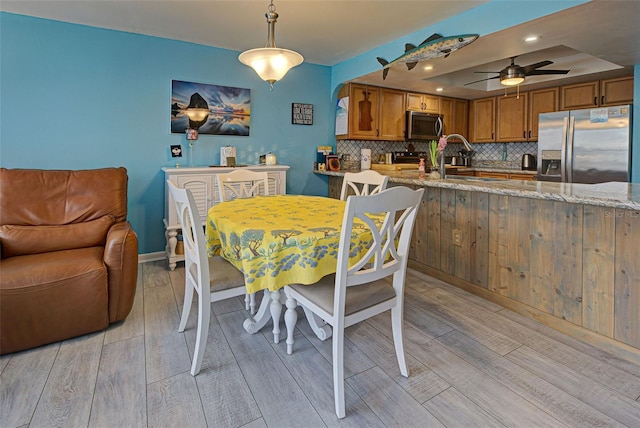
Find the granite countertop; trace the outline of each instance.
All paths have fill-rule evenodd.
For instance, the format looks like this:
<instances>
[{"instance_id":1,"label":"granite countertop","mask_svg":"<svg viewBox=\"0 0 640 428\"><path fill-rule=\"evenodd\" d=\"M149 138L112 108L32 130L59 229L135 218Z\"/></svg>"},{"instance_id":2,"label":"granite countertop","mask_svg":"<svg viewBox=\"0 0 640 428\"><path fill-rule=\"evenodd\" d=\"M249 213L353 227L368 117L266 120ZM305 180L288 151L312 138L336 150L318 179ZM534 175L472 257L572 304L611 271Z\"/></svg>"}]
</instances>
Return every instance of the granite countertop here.
<instances>
[{"instance_id":1,"label":"granite countertop","mask_svg":"<svg viewBox=\"0 0 640 428\"><path fill-rule=\"evenodd\" d=\"M389 182L429 187L447 188L496 194L566 202L635 210L640 211L640 183L630 183L612 182L596 184L560 183L540 181L490 179L478 177L457 177L451 174L444 179L419 179L417 171L384 171L384 174L390 176ZM346 171L314 171L316 174L343 177ZM499 172L492 168L491 172ZM639 217L640 213L636 213Z\"/></svg>"}]
</instances>

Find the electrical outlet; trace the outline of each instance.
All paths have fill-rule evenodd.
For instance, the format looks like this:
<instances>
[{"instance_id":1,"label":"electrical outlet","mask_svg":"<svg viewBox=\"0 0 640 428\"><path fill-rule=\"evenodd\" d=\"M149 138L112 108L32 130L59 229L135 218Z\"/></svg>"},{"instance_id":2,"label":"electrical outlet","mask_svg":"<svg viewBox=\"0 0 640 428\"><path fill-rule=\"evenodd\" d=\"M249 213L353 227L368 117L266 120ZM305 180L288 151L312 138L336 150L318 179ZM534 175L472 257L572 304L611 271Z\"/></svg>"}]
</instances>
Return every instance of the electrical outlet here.
<instances>
[{"instance_id":1,"label":"electrical outlet","mask_svg":"<svg viewBox=\"0 0 640 428\"><path fill-rule=\"evenodd\" d=\"M453 229L452 232L452 237L453 245L457 246L461 246L462 244L462 233L461 231L457 229Z\"/></svg>"}]
</instances>

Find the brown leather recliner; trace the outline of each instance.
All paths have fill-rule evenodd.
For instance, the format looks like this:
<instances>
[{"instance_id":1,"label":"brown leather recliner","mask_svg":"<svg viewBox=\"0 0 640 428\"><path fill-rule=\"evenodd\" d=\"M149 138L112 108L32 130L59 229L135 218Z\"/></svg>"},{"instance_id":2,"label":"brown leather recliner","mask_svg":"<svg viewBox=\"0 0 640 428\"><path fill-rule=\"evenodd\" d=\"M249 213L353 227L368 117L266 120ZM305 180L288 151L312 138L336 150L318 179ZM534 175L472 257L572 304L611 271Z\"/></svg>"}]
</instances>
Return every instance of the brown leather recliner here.
<instances>
[{"instance_id":1,"label":"brown leather recliner","mask_svg":"<svg viewBox=\"0 0 640 428\"><path fill-rule=\"evenodd\" d=\"M110 168L77 171L9 169L0 168L0 354L10 353L105 329L111 323L122 320L129 314L134 300L137 277L138 249L137 237L127 220L127 173L125 168Z\"/></svg>"}]
</instances>

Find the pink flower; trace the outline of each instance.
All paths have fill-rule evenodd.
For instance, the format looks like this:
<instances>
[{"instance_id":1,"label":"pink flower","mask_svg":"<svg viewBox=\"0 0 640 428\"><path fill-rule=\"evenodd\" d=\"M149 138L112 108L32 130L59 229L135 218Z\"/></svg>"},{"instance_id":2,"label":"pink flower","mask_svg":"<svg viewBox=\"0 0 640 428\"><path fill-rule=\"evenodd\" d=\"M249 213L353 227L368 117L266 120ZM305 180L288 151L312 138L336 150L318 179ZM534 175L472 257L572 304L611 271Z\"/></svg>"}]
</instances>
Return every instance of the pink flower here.
<instances>
[{"instance_id":1,"label":"pink flower","mask_svg":"<svg viewBox=\"0 0 640 428\"><path fill-rule=\"evenodd\" d=\"M446 136L442 136L439 140L437 149L439 153L442 153L447 145L447 141Z\"/></svg>"}]
</instances>

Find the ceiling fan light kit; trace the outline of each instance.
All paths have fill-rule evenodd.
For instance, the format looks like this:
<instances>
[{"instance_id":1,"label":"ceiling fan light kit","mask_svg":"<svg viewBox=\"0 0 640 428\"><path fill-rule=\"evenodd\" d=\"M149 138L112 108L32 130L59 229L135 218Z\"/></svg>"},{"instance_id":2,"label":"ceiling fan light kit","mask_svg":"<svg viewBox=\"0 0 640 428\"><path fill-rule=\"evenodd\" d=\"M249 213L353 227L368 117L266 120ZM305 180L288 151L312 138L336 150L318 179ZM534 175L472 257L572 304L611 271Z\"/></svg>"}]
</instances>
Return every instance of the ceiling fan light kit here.
<instances>
[{"instance_id":1,"label":"ceiling fan light kit","mask_svg":"<svg viewBox=\"0 0 640 428\"><path fill-rule=\"evenodd\" d=\"M299 53L287 49L277 48L275 42L275 24L279 15L275 11L275 7L272 0L265 15L268 25L268 33L267 42L265 47L248 50L240 54L238 58L240 62L254 69L260 78L268 82L272 91L273 84L283 78L290 69L302 63L304 59Z\"/></svg>"},{"instance_id":2,"label":"ceiling fan light kit","mask_svg":"<svg viewBox=\"0 0 640 428\"><path fill-rule=\"evenodd\" d=\"M541 75L568 74L570 70L538 70L541 68L553 64L553 62L548 60L528 65L523 67L515 64L515 56L511 58L511 64L498 72L490 71L477 71L474 73L495 73L499 75L487 78L465 84L465 86L477 83L483 81L495 79L499 78L502 85L507 86L517 86L525 81L526 76Z\"/></svg>"}]
</instances>

